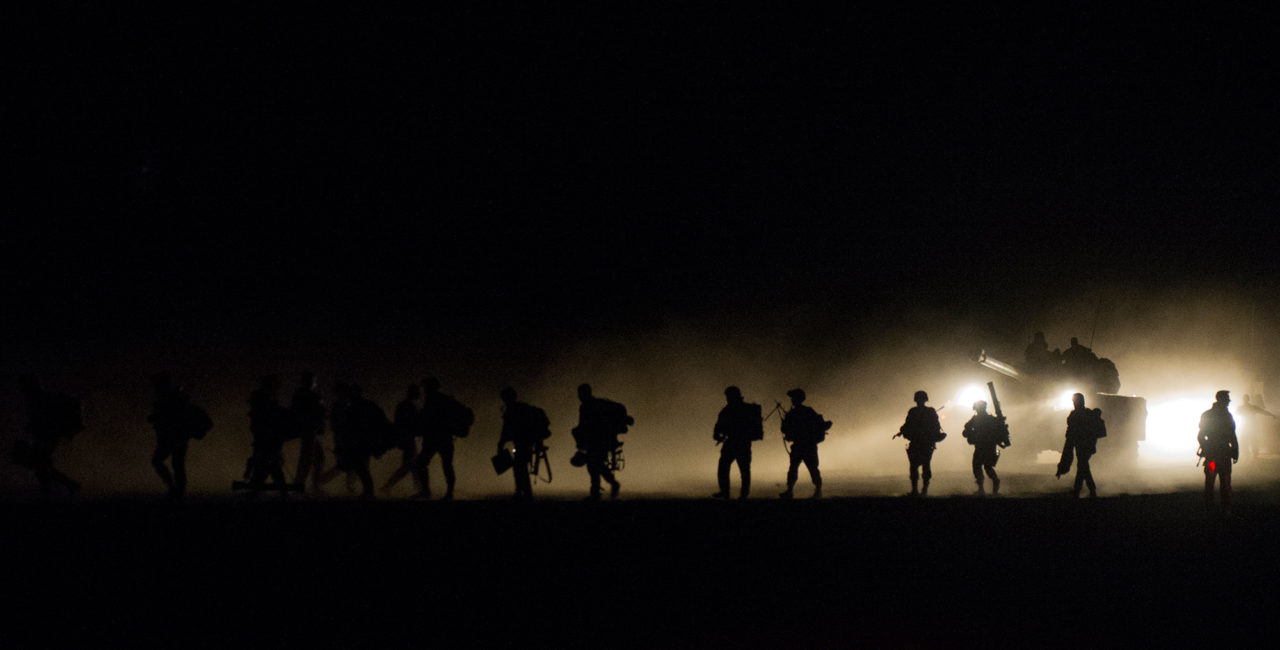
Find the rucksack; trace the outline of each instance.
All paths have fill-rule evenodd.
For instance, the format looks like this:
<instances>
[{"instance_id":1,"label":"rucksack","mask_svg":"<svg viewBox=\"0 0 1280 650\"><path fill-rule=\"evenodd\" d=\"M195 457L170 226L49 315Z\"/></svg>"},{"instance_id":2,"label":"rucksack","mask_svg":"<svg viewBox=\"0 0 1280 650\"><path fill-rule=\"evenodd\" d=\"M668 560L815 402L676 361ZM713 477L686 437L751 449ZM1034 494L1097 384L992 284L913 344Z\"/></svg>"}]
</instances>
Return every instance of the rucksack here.
<instances>
[{"instance_id":1,"label":"rucksack","mask_svg":"<svg viewBox=\"0 0 1280 650\"><path fill-rule=\"evenodd\" d=\"M550 425L549 419L544 410L538 407L530 406L526 412L528 420L525 424L527 431L532 432L537 440L545 440L551 436Z\"/></svg>"},{"instance_id":2,"label":"rucksack","mask_svg":"<svg viewBox=\"0 0 1280 650\"><path fill-rule=\"evenodd\" d=\"M213 424L209 415L204 409L197 405L193 404L187 404L184 415L184 427L192 439L198 440L202 440L212 428Z\"/></svg>"},{"instance_id":3,"label":"rucksack","mask_svg":"<svg viewBox=\"0 0 1280 650\"><path fill-rule=\"evenodd\" d=\"M447 429L454 437L463 438L468 436L470 429L474 422L474 413L470 408L455 400L451 399L450 401L447 424Z\"/></svg>"},{"instance_id":4,"label":"rucksack","mask_svg":"<svg viewBox=\"0 0 1280 650\"><path fill-rule=\"evenodd\" d=\"M628 432L628 427L634 423L634 418L628 415L625 406L620 403L605 399L597 399L601 405L600 411L603 417L603 423L606 427L608 433L619 434L624 434Z\"/></svg>"}]
</instances>

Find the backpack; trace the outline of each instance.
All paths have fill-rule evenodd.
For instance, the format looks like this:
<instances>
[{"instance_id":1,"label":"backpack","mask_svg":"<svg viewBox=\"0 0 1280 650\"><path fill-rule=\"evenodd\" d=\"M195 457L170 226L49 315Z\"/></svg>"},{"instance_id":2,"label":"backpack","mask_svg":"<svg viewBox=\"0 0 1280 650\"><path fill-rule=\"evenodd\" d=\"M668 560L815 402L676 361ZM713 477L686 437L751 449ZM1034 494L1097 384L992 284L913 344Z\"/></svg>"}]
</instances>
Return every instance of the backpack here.
<instances>
[{"instance_id":1,"label":"backpack","mask_svg":"<svg viewBox=\"0 0 1280 650\"><path fill-rule=\"evenodd\" d=\"M474 415L473 410L454 399L451 399L448 409L446 428L453 436L460 438L468 437L470 429L474 422Z\"/></svg>"},{"instance_id":2,"label":"backpack","mask_svg":"<svg viewBox=\"0 0 1280 650\"><path fill-rule=\"evenodd\" d=\"M204 439L207 433L212 429L213 425L211 418L205 410L199 406L194 404L187 404L184 415L184 428L192 439L199 440Z\"/></svg>"},{"instance_id":3,"label":"backpack","mask_svg":"<svg viewBox=\"0 0 1280 650\"><path fill-rule=\"evenodd\" d=\"M545 440L551 436L550 425L549 419L543 409L537 407L529 406L527 411L528 421L526 422L527 430L534 433L534 437L539 440Z\"/></svg>"},{"instance_id":4,"label":"backpack","mask_svg":"<svg viewBox=\"0 0 1280 650\"><path fill-rule=\"evenodd\" d=\"M597 399L601 406L601 411L606 428L609 433L618 434L624 434L628 432L628 427L634 423L634 418L628 415L625 406L620 403L605 399Z\"/></svg>"}]
</instances>

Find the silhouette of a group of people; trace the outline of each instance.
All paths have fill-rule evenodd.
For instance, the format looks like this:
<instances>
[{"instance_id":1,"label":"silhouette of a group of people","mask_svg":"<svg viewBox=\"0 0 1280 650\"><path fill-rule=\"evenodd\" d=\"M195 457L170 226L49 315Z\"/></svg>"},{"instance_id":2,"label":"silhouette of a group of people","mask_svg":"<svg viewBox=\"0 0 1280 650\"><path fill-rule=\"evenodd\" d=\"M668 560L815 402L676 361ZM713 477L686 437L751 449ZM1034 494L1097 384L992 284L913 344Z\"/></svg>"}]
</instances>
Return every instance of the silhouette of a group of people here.
<instances>
[{"instance_id":1,"label":"silhouette of a group of people","mask_svg":"<svg viewBox=\"0 0 1280 650\"><path fill-rule=\"evenodd\" d=\"M267 375L248 398L252 450L243 479L232 486L255 493L265 490L320 492L327 483L344 473L352 490L358 481L363 499L376 496L369 462L396 448L401 463L381 488L387 495L404 478L412 476L418 487L414 497L431 498L428 466L438 455L446 487L443 499L453 499L456 479L453 461L456 439L467 437L475 418L471 409L441 390L440 381L430 377L408 386L391 419L354 384L335 384L333 404L327 405L313 373L304 372L288 408L279 403L280 377ZM19 381L27 406L26 438L13 445L12 461L34 472L43 494L76 493L80 485L53 466L53 454L60 441L70 439L84 428L79 399L45 390L33 375ZM151 377L155 396L149 419L157 439L152 464L171 498L182 499L186 490L186 456L190 441L202 439L214 427L211 418L166 371ZM588 469L590 501L602 499L602 482L609 485L609 498L617 498L621 485L615 473L624 466L621 437L634 422L623 404L596 396L585 382L578 387L579 419L572 432L577 450L570 464ZM515 499L531 500L535 460L545 461L551 423L542 409L521 401L510 386L499 393L504 407L494 468L514 468ZM726 402L713 426L713 438L721 448L717 469L718 499L730 498L730 470L736 462L742 480L738 499L750 496L752 443L764 438L761 406L746 401L737 385L724 389ZM1219 487L1220 510L1229 514L1231 507L1231 468L1241 454L1228 391L1222 390L1199 421L1199 454L1204 466L1206 507L1212 508L1215 482ZM823 495L818 449L833 425L806 403L806 392L798 388L788 391L791 407L776 406L789 459L783 499L793 498L800 465L808 469L815 499ZM1107 430L1100 410L1086 407L1084 394L1076 393L1067 419L1064 445L1056 476L1063 476L1075 463L1074 497L1087 487L1090 498L1098 496L1090 462ZM927 496L932 477L931 460L936 446L946 438L937 411L927 405L928 394L920 390L897 435L906 439L911 496ZM1001 480L995 468L1002 448L1010 446L1010 430L1003 416L988 414L985 400L973 403L974 414L964 425L963 436L973 448L972 467L978 495L986 495L985 479L991 480L991 495L1000 494ZM284 477L284 444L299 440L297 470L292 482ZM326 420L333 435L334 466L327 468L323 438ZM1256 406L1247 411L1251 417L1273 416Z\"/></svg>"}]
</instances>

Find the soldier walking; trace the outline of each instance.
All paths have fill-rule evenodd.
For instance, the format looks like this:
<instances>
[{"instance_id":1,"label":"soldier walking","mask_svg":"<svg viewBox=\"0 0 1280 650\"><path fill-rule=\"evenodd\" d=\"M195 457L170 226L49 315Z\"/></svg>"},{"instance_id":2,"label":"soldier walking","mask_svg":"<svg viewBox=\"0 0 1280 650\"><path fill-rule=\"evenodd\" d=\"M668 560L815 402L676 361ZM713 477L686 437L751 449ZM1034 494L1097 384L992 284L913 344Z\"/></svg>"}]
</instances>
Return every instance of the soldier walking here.
<instances>
[{"instance_id":1,"label":"soldier walking","mask_svg":"<svg viewBox=\"0 0 1280 650\"><path fill-rule=\"evenodd\" d=\"M1204 459L1205 487L1204 493L1206 510L1212 510L1215 477L1219 480L1220 488L1221 511L1223 515L1230 515L1231 507L1231 483L1232 465L1239 459L1239 446L1234 418L1227 409L1230 402L1229 391L1221 390L1216 393L1216 400L1210 409L1204 412L1200 418L1198 438L1200 448L1199 455Z\"/></svg>"},{"instance_id":2,"label":"soldier walking","mask_svg":"<svg viewBox=\"0 0 1280 650\"><path fill-rule=\"evenodd\" d=\"M34 375L25 375L18 380L25 400L28 419L25 429L30 440L18 440L13 447L13 460L21 466L34 471L44 497L51 497L56 486L62 486L68 494L74 495L80 488L80 484L57 469L53 463L53 456L59 442L64 439L69 440L84 428L79 399L45 390Z\"/></svg>"},{"instance_id":3,"label":"soldier walking","mask_svg":"<svg viewBox=\"0 0 1280 650\"><path fill-rule=\"evenodd\" d=\"M325 453L320 440L324 432L327 409L323 398L318 389L317 379L311 371L302 373L299 387L293 395L290 410L290 417L300 441L300 450L295 481L299 488L305 490L308 477L313 491L318 491L319 487L318 479L325 471Z\"/></svg>"},{"instance_id":4,"label":"soldier walking","mask_svg":"<svg viewBox=\"0 0 1280 650\"><path fill-rule=\"evenodd\" d=\"M760 404L745 403L739 387L729 385L724 392L727 403L720 412L713 430L713 439L722 446L717 471L719 490L712 498L725 499L730 498L730 468L736 461L741 477L740 499L747 499L750 491L752 442L764 439Z\"/></svg>"},{"instance_id":5,"label":"soldier walking","mask_svg":"<svg viewBox=\"0 0 1280 650\"><path fill-rule=\"evenodd\" d=\"M972 463L973 473L978 487L977 494L982 497L985 493L983 472L992 479L992 495L999 495L1000 479L995 470L999 455L998 448L1008 447L1010 443L1008 426L1003 420L987 413L987 402L980 400L973 404L975 415L965 424L963 435L974 448Z\"/></svg>"},{"instance_id":6,"label":"soldier walking","mask_svg":"<svg viewBox=\"0 0 1280 650\"><path fill-rule=\"evenodd\" d=\"M620 483L614 475L611 455L616 453L621 444L617 436L625 432L628 426L634 422L622 404L593 396L591 385L583 383L577 389L580 401L579 424L573 430L575 441L582 456L590 477L590 492L587 499L594 501L601 499L601 478L611 486L610 498L615 500L620 490Z\"/></svg>"},{"instance_id":7,"label":"soldier walking","mask_svg":"<svg viewBox=\"0 0 1280 650\"><path fill-rule=\"evenodd\" d=\"M517 392L508 386L499 393L503 403L503 424L498 443L498 452L503 453L507 442L512 443L514 456L512 469L515 482L515 500L528 501L533 499L531 475L529 469L535 454L545 450L544 442L550 435L549 420L542 409L517 400Z\"/></svg>"},{"instance_id":8,"label":"soldier walking","mask_svg":"<svg viewBox=\"0 0 1280 650\"><path fill-rule=\"evenodd\" d=\"M408 384L405 397L396 407L393 418L394 443L401 453L401 464L388 479L382 489L386 496L390 496L392 488L406 476L414 472L417 453L417 443L416 438L421 419L416 401L421 395L420 387L416 384Z\"/></svg>"},{"instance_id":9,"label":"soldier walking","mask_svg":"<svg viewBox=\"0 0 1280 650\"><path fill-rule=\"evenodd\" d=\"M822 495L822 479L819 467L818 445L825 440L826 434L832 423L823 419L815 410L803 403L807 396L802 389L796 388L786 393L792 402L792 408L783 418L781 426L785 441L791 443L789 450L790 455L786 490L778 496L790 500L794 495L794 486L798 479L798 466L803 462L809 472L814 488L813 499L820 499Z\"/></svg>"},{"instance_id":10,"label":"soldier walking","mask_svg":"<svg viewBox=\"0 0 1280 650\"><path fill-rule=\"evenodd\" d=\"M277 400L281 382L277 375L270 375L263 378L259 387L251 393L249 414L253 453L249 465L249 485L252 495L263 489L269 476L285 498L287 486L283 471L283 444L287 435L287 413Z\"/></svg>"},{"instance_id":11,"label":"soldier walking","mask_svg":"<svg viewBox=\"0 0 1280 650\"><path fill-rule=\"evenodd\" d=\"M166 487L170 499L179 500L184 499L186 484L185 460L190 439L202 439L212 426L208 414L201 408L191 403L188 394L181 387L174 385L168 372L153 374L152 382L156 398L148 420L154 428L156 435L156 448L152 457L152 465ZM172 464L172 472L165 463L166 459Z\"/></svg>"},{"instance_id":12,"label":"soldier walking","mask_svg":"<svg viewBox=\"0 0 1280 650\"><path fill-rule=\"evenodd\" d=\"M420 412L420 431L423 437L423 444L416 463L416 472L421 486L420 497L430 498L428 465L434 456L439 455L446 484L445 501L453 498L456 476L453 463L455 447L454 438L467 436L474 419L473 411L453 397L440 392L440 381L430 377L423 380L423 405Z\"/></svg>"},{"instance_id":13,"label":"soldier walking","mask_svg":"<svg viewBox=\"0 0 1280 650\"><path fill-rule=\"evenodd\" d=\"M1091 456L1096 453L1096 444L1098 439L1106 436L1106 428L1099 409L1086 408L1084 395L1076 392L1072 397L1074 409L1067 417L1066 440L1055 478L1059 477L1069 472L1073 454L1077 463L1077 471L1072 494L1078 498L1083 485L1088 485L1089 497L1097 497L1096 487L1089 463Z\"/></svg>"},{"instance_id":14,"label":"soldier walking","mask_svg":"<svg viewBox=\"0 0 1280 650\"><path fill-rule=\"evenodd\" d=\"M927 393L922 390L916 392L913 397L916 405L910 409L900 430L894 437L902 437L909 441L906 452L909 462L909 474L912 496L922 496L927 494L931 478L931 458L938 442L942 441L947 435L941 431L940 421L935 409L925 405L929 399ZM918 489L919 478L923 478L923 489Z\"/></svg>"}]
</instances>

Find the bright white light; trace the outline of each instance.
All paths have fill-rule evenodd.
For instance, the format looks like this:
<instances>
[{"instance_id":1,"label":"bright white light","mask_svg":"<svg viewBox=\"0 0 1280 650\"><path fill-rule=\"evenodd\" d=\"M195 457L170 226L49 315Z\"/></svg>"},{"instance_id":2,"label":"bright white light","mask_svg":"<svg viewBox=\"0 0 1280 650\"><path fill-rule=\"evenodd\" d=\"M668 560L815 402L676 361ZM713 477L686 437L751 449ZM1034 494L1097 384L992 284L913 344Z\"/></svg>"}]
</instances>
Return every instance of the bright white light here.
<instances>
[{"instance_id":1,"label":"bright white light","mask_svg":"<svg viewBox=\"0 0 1280 650\"><path fill-rule=\"evenodd\" d=\"M972 410L972 405L977 401L989 401L989 393L985 386L976 384L967 386L960 391L954 403L955 407L967 412Z\"/></svg>"},{"instance_id":2,"label":"bright white light","mask_svg":"<svg viewBox=\"0 0 1280 650\"><path fill-rule=\"evenodd\" d=\"M1054 409L1058 411L1070 410L1074 410L1073 395L1082 391L1072 389L1064 391L1059 398L1054 401Z\"/></svg>"},{"instance_id":3,"label":"bright white light","mask_svg":"<svg viewBox=\"0 0 1280 650\"><path fill-rule=\"evenodd\" d=\"M1211 404L1201 396L1167 400L1156 403L1149 403L1146 427L1146 440L1140 443L1142 457L1154 457L1194 459L1198 445L1197 438L1200 416Z\"/></svg>"}]
</instances>

